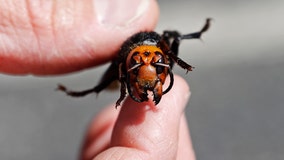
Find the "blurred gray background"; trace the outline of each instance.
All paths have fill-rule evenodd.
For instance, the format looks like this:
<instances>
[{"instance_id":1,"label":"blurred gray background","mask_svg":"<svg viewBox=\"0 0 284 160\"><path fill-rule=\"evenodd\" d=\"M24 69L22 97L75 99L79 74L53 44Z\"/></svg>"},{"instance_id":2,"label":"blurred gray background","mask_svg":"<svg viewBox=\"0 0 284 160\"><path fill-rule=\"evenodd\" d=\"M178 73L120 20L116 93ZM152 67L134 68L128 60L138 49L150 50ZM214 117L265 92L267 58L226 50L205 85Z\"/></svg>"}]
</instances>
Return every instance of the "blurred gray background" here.
<instances>
[{"instance_id":1,"label":"blurred gray background","mask_svg":"<svg viewBox=\"0 0 284 160\"><path fill-rule=\"evenodd\" d=\"M174 68L175 73L184 77L191 86L192 96L186 111L196 154L198 160L284 160L284 35L284 0L253 0L249 1L223 0L175 1L159 0L161 13L157 31L161 32L165 29L177 29L184 33L196 31L201 28L206 17L214 18L211 29L203 37L203 41L196 40L186 41L182 43L179 56L197 68L188 74L178 67ZM91 87L97 83L108 64L97 68L74 74L56 77L34 77L30 76L20 77L0 75L0 160L7 160L49 160L62 159L75 160L77 156L86 127L94 115L104 106L117 99L119 95L118 91L112 92L103 91L98 98L91 96L79 99L73 99L53 90L59 81L75 89L79 89Z\"/></svg>"}]
</instances>

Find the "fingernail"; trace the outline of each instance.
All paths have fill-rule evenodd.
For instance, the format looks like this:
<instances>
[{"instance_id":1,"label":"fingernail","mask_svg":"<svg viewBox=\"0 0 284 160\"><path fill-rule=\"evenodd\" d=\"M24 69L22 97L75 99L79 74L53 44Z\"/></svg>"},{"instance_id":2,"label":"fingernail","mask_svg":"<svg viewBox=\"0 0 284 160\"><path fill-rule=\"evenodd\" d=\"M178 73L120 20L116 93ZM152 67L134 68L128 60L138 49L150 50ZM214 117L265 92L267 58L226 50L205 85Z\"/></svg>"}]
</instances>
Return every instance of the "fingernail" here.
<instances>
[{"instance_id":1,"label":"fingernail","mask_svg":"<svg viewBox=\"0 0 284 160\"><path fill-rule=\"evenodd\" d=\"M121 27L126 26L130 24L137 19L145 12L148 7L149 3L149 0L94 0L94 2L96 14L98 18L99 23L103 25L108 25L119 26Z\"/></svg>"}]
</instances>

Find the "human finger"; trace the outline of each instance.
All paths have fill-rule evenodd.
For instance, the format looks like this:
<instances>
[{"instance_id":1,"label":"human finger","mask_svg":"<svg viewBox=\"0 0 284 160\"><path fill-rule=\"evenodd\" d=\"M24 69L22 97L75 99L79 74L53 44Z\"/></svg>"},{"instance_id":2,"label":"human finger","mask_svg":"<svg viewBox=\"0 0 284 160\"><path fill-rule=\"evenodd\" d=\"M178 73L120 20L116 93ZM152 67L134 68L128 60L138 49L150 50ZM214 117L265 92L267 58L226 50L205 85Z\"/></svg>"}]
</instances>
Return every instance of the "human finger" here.
<instances>
[{"instance_id":1,"label":"human finger","mask_svg":"<svg viewBox=\"0 0 284 160\"><path fill-rule=\"evenodd\" d=\"M157 2L154 0L109 0L77 1L73 0L51 1L37 0L39 1L18 1L12 0L10 1L0 0L0 60L1 58L0 72L8 74L23 74L48 75L66 73L76 71L101 64L112 59L125 39L134 33L145 30L152 30L157 22L158 12Z\"/></svg>"},{"instance_id":2,"label":"human finger","mask_svg":"<svg viewBox=\"0 0 284 160\"><path fill-rule=\"evenodd\" d=\"M119 157L121 159L161 159L165 160L170 159L175 159L178 151L178 141L180 126L180 121L185 107L190 94L189 89L185 81L181 77L175 76L175 84L170 92L164 95L160 103L156 107L152 101L148 102L138 103L129 98L127 98L122 106L121 110L114 127L110 144L110 147L95 157L102 160L103 159Z\"/></svg>"}]
</instances>

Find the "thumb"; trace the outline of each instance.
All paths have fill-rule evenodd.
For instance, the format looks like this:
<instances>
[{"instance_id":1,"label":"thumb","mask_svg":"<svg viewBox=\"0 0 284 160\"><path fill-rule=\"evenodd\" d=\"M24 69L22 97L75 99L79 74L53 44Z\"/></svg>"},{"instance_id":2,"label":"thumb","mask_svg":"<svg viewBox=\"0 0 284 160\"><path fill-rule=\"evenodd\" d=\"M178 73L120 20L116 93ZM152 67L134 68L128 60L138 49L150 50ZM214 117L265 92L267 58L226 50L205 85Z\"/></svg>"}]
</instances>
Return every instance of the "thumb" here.
<instances>
[{"instance_id":1,"label":"thumb","mask_svg":"<svg viewBox=\"0 0 284 160\"><path fill-rule=\"evenodd\" d=\"M158 10L156 1L152 0L107 0L79 1L73 0L51 1L37 0L39 1L20 1L12 0L8 1L4 0L0 0L0 23L5 25L0 29L0 60L1 58L0 72L10 74L26 74L47 75L71 72L98 65L112 59L115 55L120 46L125 39L134 33L143 30L152 30L156 23L158 15Z\"/></svg>"}]
</instances>

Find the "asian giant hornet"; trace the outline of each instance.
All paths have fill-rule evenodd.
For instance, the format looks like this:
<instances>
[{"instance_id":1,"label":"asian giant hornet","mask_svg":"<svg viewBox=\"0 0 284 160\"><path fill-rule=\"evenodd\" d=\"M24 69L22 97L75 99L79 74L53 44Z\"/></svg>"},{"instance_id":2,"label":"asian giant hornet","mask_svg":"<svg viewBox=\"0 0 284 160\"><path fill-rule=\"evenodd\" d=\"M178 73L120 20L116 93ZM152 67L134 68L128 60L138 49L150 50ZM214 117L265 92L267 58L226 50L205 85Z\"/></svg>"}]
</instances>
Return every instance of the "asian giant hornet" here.
<instances>
[{"instance_id":1,"label":"asian giant hornet","mask_svg":"<svg viewBox=\"0 0 284 160\"><path fill-rule=\"evenodd\" d=\"M172 71L173 64L176 63L185 70L191 71L193 67L185 62L177 56L180 43L181 40L186 39L200 39L202 34L209 29L211 19L207 18L204 26L200 31L188 34L182 35L177 31L164 31L162 36L155 32L140 32L133 35L123 43L118 53L117 57L113 60L111 64L104 74L99 84L93 88L82 91L74 91L68 90L64 85L58 85L58 90L65 92L68 96L79 97L92 93L98 93L110 85L114 81L118 79L121 85L120 90L120 96L116 103L116 107L119 106L126 96L128 91L129 96L135 101L138 102L148 101L148 91L153 92L153 100L156 105L161 101L162 95L166 94L173 87L174 77ZM163 91L162 87L168 74L170 77L170 85Z\"/></svg>"}]
</instances>

